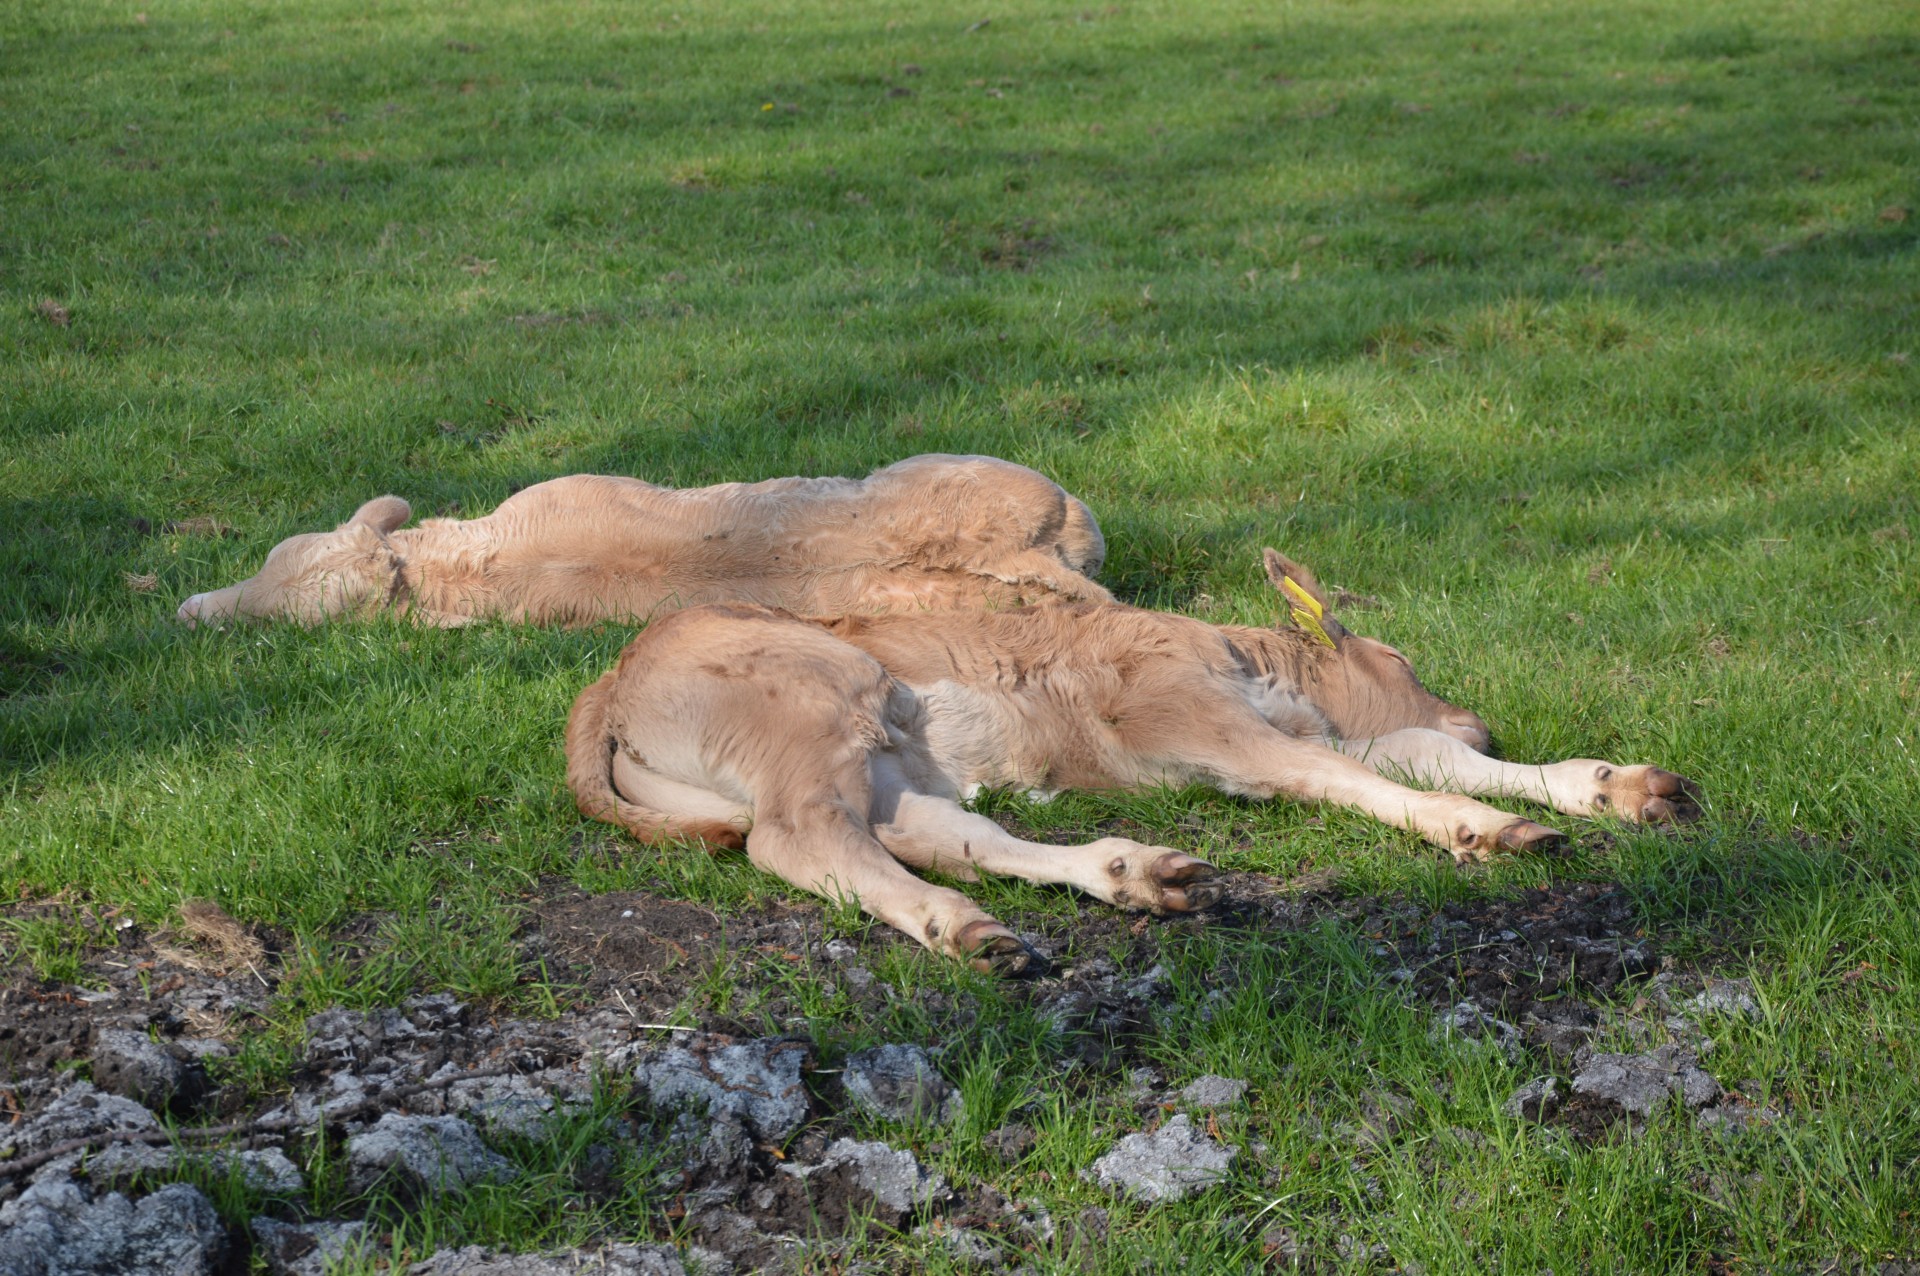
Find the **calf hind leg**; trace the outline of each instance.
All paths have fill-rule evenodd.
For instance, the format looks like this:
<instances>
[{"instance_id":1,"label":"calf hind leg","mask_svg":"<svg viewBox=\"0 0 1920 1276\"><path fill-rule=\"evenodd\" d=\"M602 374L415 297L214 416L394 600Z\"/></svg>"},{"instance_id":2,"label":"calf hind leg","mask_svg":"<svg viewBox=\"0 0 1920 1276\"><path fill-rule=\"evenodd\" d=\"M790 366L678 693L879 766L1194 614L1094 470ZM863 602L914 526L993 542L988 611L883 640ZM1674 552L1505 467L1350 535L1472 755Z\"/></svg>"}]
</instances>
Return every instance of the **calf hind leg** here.
<instances>
[{"instance_id":1,"label":"calf hind leg","mask_svg":"<svg viewBox=\"0 0 1920 1276\"><path fill-rule=\"evenodd\" d=\"M746 847L751 862L795 885L829 898L852 897L864 911L939 953L965 960L981 971L1006 976L1035 973L1044 968L1045 961L1009 929L960 892L923 881L904 868L871 833L863 815L831 795L815 795L814 799L761 805Z\"/></svg>"},{"instance_id":2,"label":"calf hind leg","mask_svg":"<svg viewBox=\"0 0 1920 1276\"><path fill-rule=\"evenodd\" d=\"M1080 846L1055 846L1025 841L947 799L924 794L884 778L876 790L874 834L891 855L916 868L932 869L969 880L985 873L1074 886L1109 904L1161 914L1203 909L1218 901L1222 892L1212 864L1170 848L1146 845L1123 838L1105 838Z\"/></svg>"}]
</instances>

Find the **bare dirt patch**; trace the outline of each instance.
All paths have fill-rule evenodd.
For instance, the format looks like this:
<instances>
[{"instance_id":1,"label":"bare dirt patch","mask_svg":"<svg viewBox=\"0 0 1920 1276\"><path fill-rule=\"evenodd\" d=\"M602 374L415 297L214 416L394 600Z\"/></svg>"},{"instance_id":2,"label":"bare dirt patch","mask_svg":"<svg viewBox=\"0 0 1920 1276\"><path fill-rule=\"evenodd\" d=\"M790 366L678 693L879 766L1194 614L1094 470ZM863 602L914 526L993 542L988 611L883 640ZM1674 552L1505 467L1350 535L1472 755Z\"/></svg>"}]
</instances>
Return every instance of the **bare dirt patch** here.
<instances>
[{"instance_id":1,"label":"bare dirt patch","mask_svg":"<svg viewBox=\"0 0 1920 1276\"><path fill-rule=\"evenodd\" d=\"M620 1137L662 1149L660 1228L748 1267L838 1252L873 1225L895 1230L933 1223L1027 1249L1041 1224L985 1182L938 1183L907 1149L858 1141L857 1101L827 1032L807 1017L822 995L842 995L841 1013L854 1022L887 1023L900 990L879 974L912 942L882 926L838 937L821 907L801 900L727 911L643 892L590 893L551 879L529 911L519 940L528 965L543 964L568 997L558 1018L524 1019L434 993L386 1010L330 1010L310 1018L284 1089L263 1095L216 1084L191 1091L188 1118L222 1118L256 1147L302 1149L316 1135L341 1148L388 1116L465 1122L485 1136L532 1136L543 1122L588 1103L600 1076L631 1083ZM1571 883L1500 898L1432 904L1402 896L1342 895L1333 875L1287 881L1245 873L1229 875L1226 899L1208 913L1158 919L1088 907L1005 919L1053 965L1046 976L1001 986L1000 994L1045 1016L1062 1092L1094 1094L1122 1076L1136 1111L1154 1124L1177 1095L1160 1067L1177 1014L1177 981L1169 972L1182 945L1204 936L1299 934L1332 921L1368 947L1385 983L1444 1024L1464 1024L1503 1049L1530 1050L1563 1075L1592 1057L1594 1031L1651 998L1671 1006L1697 979L1662 967L1629 894L1610 883ZM157 1102L143 1067L176 1064L217 1080L234 1038L267 1009L281 975L275 939L214 912L155 934L82 910L29 906L34 921L67 920L91 937L75 983L47 982L22 963L0 973L0 1095L26 1123L68 1091L74 1067L91 1066L95 1083L143 1103ZM725 1081L717 1060L791 1054L801 1059L798 1116L773 1136L719 1110L651 1096L661 1067ZM922 1039L900 1043L938 1066L939 1046L965 1036L985 1009L971 993L918 988L912 994ZM1624 1136L1620 1108L1568 1093L1550 1120L1583 1142ZM1016 1120L993 1140L995 1154L1017 1163L1033 1138Z\"/></svg>"},{"instance_id":2,"label":"bare dirt patch","mask_svg":"<svg viewBox=\"0 0 1920 1276\"><path fill-rule=\"evenodd\" d=\"M730 936L756 934L760 926L752 918L725 918L706 907L629 892L595 895L580 892L547 901L535 910L538 932L550 950L608 979L659 976L681 966L696 966L725 948Z\"/></svg>"},{"instance_id":3,"label":"bare dirt patch","mask_svg":"<svg viewBox=\"0 0 1920 1276\"><path fill-rule=\"evenodd\" d=\"M1053 237L1037 231L1033 222L1021 222L1018 227L1001 230L997 236L978 250L979 260L990 268L1019 273L1029 273L1039 261L1055 252L1058 247Z\"/></svg>"},{"instance_id":4,"label":"bare dirt patch","mask_svg":"<svg viewBox=\"0 0 1920 1276\"><path fill-rule=\"evenodd\" d=\"M85 1057L92 1034L92 1007L73 993L61 989L45 990L40 980L29 974L14 974L0 991L0 1074L12 1078L35 1074L51 1075L56 1067Z\"/></svg>"},{"instance_id":5,"label":"bare dirt patch","mask_svg":"<svg viewBox=\"0 0 1920 1276\"><path fill-rule=\"evenodd\" d=\"M577 984L577 995L591 1003L612 1006L653 1022L667 1022L677 1011L703 1002L702 990L716 980L769 987L772 999L759 1001L763 1014L780 1015L793 1012L774 981L755 976L763 965L806 966L823 975L832 965L823 953L824 929L819 910L810 906L777 905L722 914L704 906L641 892L588 893L566 885L548 883L548 897L534 909L520 940L529 959L556 960ZM751 1031L755 1026L714 1013L700 1025L723 1030Z\"/></svg>"},{"instance_id":6,"label":"bare dirt patch","mask_svg":"<svg viewBox=\"0 0 1920 1276\"><path fill-rule=\"evenodd\" d=\"M1593 999L1610 997L1626 983L1652 975L1661 964L1652 942L1641 930L1631 899L1619 886L1603 883L1573 883L1525 891L1513 898L1453 902L1433 909L1408 900L1352 901L1336 909L1375 942L1375 955L1396 963L1389 976L1404 980L1422 1001L1439 1008L1470 1002L1482 1011L1521 1026L1529 1043L1559 1057L1570 1056L1600 1019Z\"/></svg>"}]
</instances>

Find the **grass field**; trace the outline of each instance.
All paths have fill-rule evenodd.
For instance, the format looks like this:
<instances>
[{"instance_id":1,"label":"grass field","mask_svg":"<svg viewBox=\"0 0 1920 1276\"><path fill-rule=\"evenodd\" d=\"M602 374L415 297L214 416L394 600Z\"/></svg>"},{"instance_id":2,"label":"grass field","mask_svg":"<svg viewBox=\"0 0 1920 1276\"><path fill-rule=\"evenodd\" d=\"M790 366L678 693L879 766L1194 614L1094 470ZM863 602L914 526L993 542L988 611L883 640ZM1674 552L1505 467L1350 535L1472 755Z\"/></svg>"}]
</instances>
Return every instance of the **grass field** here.
<instances>
[{"instance_id":1,"label":"grass field","mask_svg":"<svg viewBox=\"0 0 1920 1276\"><path fill-rule=\"evenodd\" d=\"M184 898L207 897L285 939L274 1015L247 1027L244 1083L269 1092L307 1013L436 990L529 1014L581 995L517 944L530 902L555 883L680 895L731 910L786 893L743 859L623 846L572 813L557 746L569 702L629 635L361 624L187 632L170 619L183 596L249 575L270 546L392 490L423 512L486 510L520 484L590 470L683 485L793 473L857 473L915 451L985 451L1041 468L1092 505L1110 539L1107 582L1130 601L1247 623L1275 617L1258 550L1271 543L1372 604L1346 621L1411 653L1430 687L1488 717L1505 757L1658 761L1701 782L1709 816L1680 836L1561 820L1580 849L1470 870L1360 817L1183 792L991 804L1041 833L1080 836L1116 819L1231 868L1287 879L1338 868L1341 900L1472 901L1579 880L1621 884L1656 949L1682 970L1751 977L1764 1014L1717 1031L1711 1070L1782 1116L1734 1140L1665 1118L1638 1137L1588 1143L1501 1115L1500 1103L1540 1066L1433 1041L1356 924L1167 940L1181 1023L1146 1049L1176 1080L1221 1071L1254 1083L1230 1183L1174 1207L1117 1207L1103 1241L1030 1255L1035 1270L1222 1270L1261 1261L1266 1228L1291 1228L1334 1269L1808 1271L1920 1256L1920 688L1915 678L1920 469L1920 27L1900 0L1553 7L1487 1L1064 5L1025 0L933 12L907 3L134 3L0 4L0 894L165 922ZM929 991L977 1003L980 1028L951 1043L977 1136L1046 1088L1057 1067L1044 1023L1012 992L917 955L876 967L900 994L878 1018L822 997L801 1030L835 1053L931 1030L915 1004ZM1031 1109L1038 1150L1015 1168L896 1129L943 1166L1070 1212L1107 1201L1077 1173L1114 1138L1124 1077ZM433 1237L519 1246L670 1227L646 1199L586 1222L534 1192L507 1209L449 1205ZM1299 1116L1337 1127L1382 1089L1413 1098L1400 1138L1357 1158L1319 1155ZM89 932L33 916L0 928L15 973L74 979ZM999 883L979 889L996 913L1066 934L1106 910L1063 892ZM718 970L688 1015L751 1019ZM861 1254L945 1263L924 1239L873 1237ZM1218 970L1246 992L1198 1011ZM830 909L828 924L867 944L878 936Z\"/></svg>"}]
</instances>

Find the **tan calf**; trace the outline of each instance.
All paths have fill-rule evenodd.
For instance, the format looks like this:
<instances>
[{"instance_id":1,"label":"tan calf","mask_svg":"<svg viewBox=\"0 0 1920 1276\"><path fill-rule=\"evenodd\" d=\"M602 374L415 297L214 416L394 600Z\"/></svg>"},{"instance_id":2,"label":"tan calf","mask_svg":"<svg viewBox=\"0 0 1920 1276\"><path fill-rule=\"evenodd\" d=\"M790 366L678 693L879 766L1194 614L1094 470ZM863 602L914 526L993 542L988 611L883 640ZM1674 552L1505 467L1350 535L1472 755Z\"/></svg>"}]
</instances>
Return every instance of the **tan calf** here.
<instances>
[{"instance_id":1,"label":"tan calf","mask_svg":"<svg viewBox=\"0 0 1920 1276\"><path fill-rule=\"evenodd\" d=\"M193 595L177 611L188 624L275 617L313 623L334 616L391 610L428 624L453 627L491 616L536 624L583 625L716 601L748 601L820 614L1110 599L1092 579L1105 555L1100 529L1084 504L1032 469L994 458L928 454L887 466L864 479L795 478L674 491L630 478L573 475L525 488L485 517L464 521L433 518L403 531L411 508L397 496L376 497L334 531L295 536L276 546L257 575L224 589Z\"/></svg>"},{"instance_id":2,"label":"tan calf","mask_svg":"<svg viewBox=\"0 0 1920 1276\"><path fill-rule=\"evenodd\" d=\"M755 864L815 893L844 897L935 950L1008 973L1033 959L1013 933L958 892L921 881L907 869L934 869L967 881L984 872L1073 885L1113 905L1162 912L1201 908L1219 895L1210 865L1180 851L1110 837L1078 848L1026 843L958 804L980 786L1121 788L1200 782L1246 797L1338 802L1418 833L1464 860L1560 841L1559 833L1466 795L1521 797L1575 815L1610 810L1636 822L1678 819L1694 812L1689 781L1651 766L1620 767L1591 759L1522 766L1486 757L1486 724L1425 690L1402 653L1340 627L1312 574L1267 550L1268 576L1290 601L1294 624L1276 630L1222 625L1117 605L1075 605L1002 612L809 619L742 605L696 608L657 622L626 647L615 668L579 696L567 729L568 778L581 810L653 841L678 836L745 848Z\"/></svg>"}]
</instances>

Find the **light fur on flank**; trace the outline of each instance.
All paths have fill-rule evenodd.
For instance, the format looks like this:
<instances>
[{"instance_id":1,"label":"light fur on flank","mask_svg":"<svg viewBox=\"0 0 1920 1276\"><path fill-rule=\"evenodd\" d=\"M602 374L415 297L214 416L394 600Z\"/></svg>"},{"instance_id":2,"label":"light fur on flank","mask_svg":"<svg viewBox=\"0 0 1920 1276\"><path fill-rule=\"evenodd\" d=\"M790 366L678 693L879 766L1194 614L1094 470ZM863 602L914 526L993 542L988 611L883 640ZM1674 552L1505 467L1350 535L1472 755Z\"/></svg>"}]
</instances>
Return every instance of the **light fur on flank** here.
<instances>
[{"instance_id":1,"label":"light fur on flank","mask_svg":"<svg viewBox=\"0 0 1920 1276\"><path fill-rule=\"evenodd\" d=\"M821 614L1108 600L1109 593L1093 580L1106 550L1098 525L1084 504L1032 469L989 457L927 454L889 465L864 479L792 478L675 491L631 478L583 475L542 482L513 495L487 516L469 520L431 519L405 530L411 509L399 496L376 497L334 531L295 536L276 546L257 575L223 589L193 595L177 611L182 622L201 625L239 618L285 618L307 623L387 609L441 627L495 617L534 624L568 626L646 617L703 602L744 601Z\"/></svg>"},{"instance_id":2,"label":"light fur on flank","mask_svg":"<svg viewBox=\"0 0 1920 1276\"><path fill-rule=\"evenodd\" d=\"M1335 802L1419 833L1463 860L1562 841L1556 831L1484 804L1471 795L1517 797L1580 816L1609 810L1633 821L1670 821L1694 814L1691 782L1652 766L1621 766L1590 759L1524 766L1487 757L1488 730L1479 717L1426 691L1401 652L1341 627L1313 575L1269 549L1266 570L1277 590L1318 604L1320 615L1272 629L1221 625L1113 604L1075 604L1001 612L807 618L760 607L721 604L684 611L652 624L575 703L565 739L569 782L582 813L620 825L647 842L686 838L745 848L754 864L812 892L846 898L935 951L1012 974L1036 959L1010 931L957 890L931 885L908 870L933 869L967 881L984 872L1073 885L1110 904L1165 913L1204 907L1220 894L1211 865L1180 851L1112 837L1074 848L1023 842L959 804L982 785L1049 790L1205 783L1243 797Z\"/></svg>"}]
</instances>

